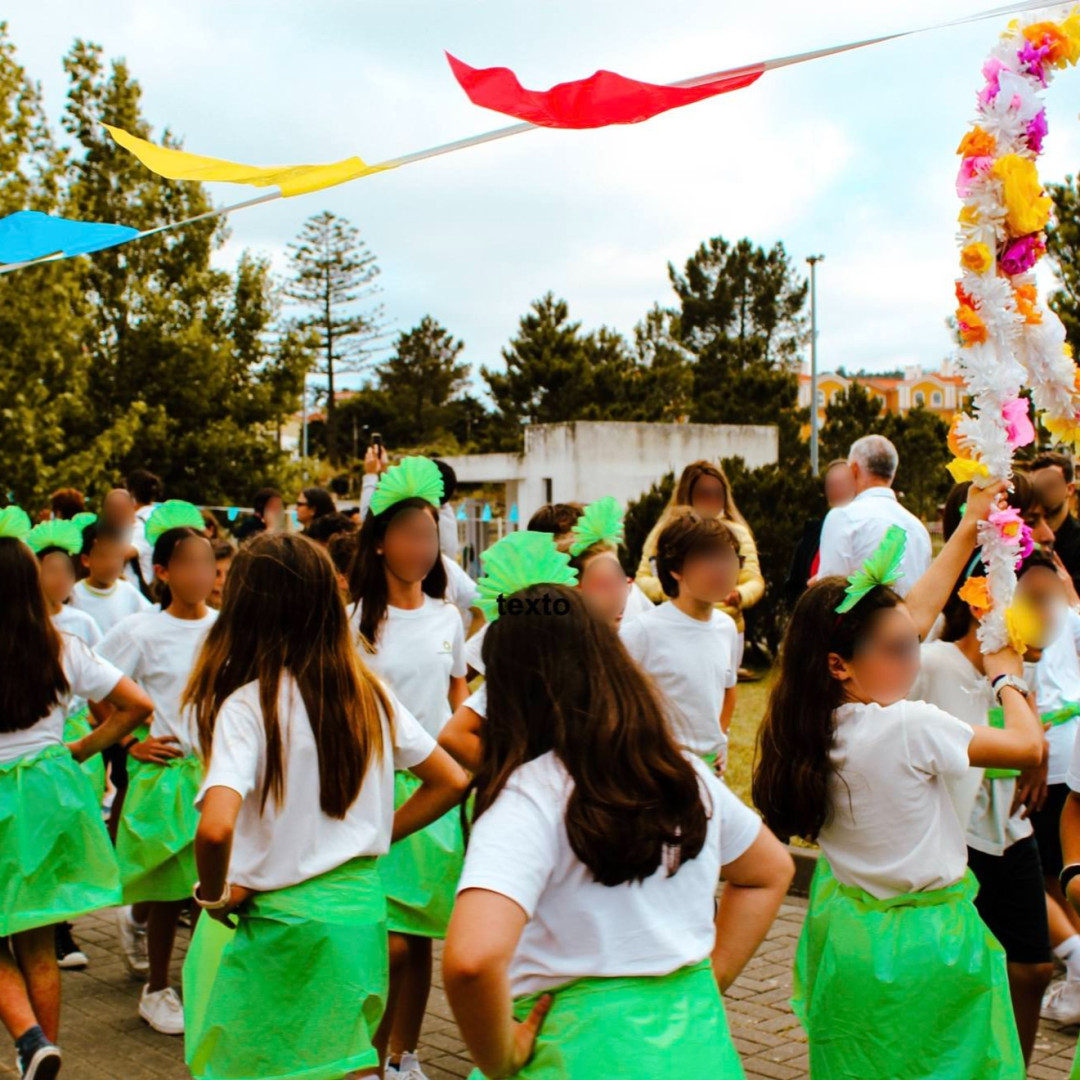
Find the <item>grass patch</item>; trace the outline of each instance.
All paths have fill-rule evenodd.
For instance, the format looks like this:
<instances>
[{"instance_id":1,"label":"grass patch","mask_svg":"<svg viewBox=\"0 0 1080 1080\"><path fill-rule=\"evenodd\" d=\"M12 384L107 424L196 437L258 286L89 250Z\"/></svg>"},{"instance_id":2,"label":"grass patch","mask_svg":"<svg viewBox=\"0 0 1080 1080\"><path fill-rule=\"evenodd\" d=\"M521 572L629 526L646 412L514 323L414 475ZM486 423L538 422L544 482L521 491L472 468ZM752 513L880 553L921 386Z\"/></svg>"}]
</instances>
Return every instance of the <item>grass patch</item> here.
<instances>
[{"instance_id":1,"label":"grass patch","mask_svg":"<svg viewBox=\"0 0 1080 1080\"><path fill-rule=\"evenodd\" d=\"M765 712L768 696L775 674L774 668L757 682L744 682L738 684L736 704L729 733L728 762L725 778L728 785L747 805L751 805L750 788L757 732Z\"/></svg>"}]
</instances>

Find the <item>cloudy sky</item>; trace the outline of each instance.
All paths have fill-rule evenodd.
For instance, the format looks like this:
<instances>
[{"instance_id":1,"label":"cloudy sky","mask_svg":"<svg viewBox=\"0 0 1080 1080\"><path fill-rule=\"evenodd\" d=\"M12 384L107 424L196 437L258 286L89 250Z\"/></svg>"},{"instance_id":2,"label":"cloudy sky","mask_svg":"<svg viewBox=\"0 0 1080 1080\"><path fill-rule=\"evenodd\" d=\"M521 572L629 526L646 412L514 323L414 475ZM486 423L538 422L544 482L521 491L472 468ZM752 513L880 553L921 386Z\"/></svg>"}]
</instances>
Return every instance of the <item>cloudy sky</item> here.
<instances>
[{"instance_id":1,"label":"cloudy sky","mask_svg":"<svg viewBox=\"0 0 1080 1080\"><path fill-rule=\"evenodd\" d=\"M944 322L953 305L956 146L970 120L981 64L1005 18L924 34L766 74L755 86L627 127L581 132L536 131L320 192L236 213L220 262L232 265L244 247L267 253L283 271L286 245L309 215L327 208L357 223L382 266L383 301L395 329L407 329L429 312L465 341L467 361L494 366L529 302L549 289L568 300L572 315L588 328L605 324L627 333L654 301L672 302L665 264L682 262L707 236L747 237L764 246L781 239L797 262L819 251L819 336L821 366L884 370L917 362L933 369L951 348ZM375 162L512 122L469 103L447 69L444 48L474 66L508 65L526 86L540 89L605 68L658 83L967 15L994 5L994 0L910 0L873 5L857 0L786 0L738 4L725 0L261 0L14 0L6 16L22 62L45 87L51 117L59 117L66 85L60 60L76 36L101 43L110 57L125 57L144 90L144 111L157 133L167 126L193 151L260 165L328 161L356 154ZM1080 169L1080 71L1067 71L1049 91L1050 136L1041 170L1050 181ZM218 202L240 202L251 189L215 184Z\"/></svg>"}]
</instances>

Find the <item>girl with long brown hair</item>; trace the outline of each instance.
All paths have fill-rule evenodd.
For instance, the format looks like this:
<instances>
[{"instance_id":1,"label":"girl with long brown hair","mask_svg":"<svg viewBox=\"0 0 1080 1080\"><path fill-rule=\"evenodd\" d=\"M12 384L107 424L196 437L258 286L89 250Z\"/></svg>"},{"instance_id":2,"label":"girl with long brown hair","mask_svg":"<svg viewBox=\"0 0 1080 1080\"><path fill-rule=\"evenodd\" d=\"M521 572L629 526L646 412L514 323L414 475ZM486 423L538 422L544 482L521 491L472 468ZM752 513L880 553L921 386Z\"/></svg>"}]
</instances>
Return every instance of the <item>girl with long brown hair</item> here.
<instances>
[{"instance_id":1,"label":"girl with long brown hair","mask_svg":"<svg viewBox=\"0 0 1080 1080\"><path fill-rule=\"evenodd\" d=\"M444 956L446 992L472 1056L486 1076L575 1077L610 1075L614 1068L646 1078L700 1072L734 1078L742 1075L719 998L766 934L792 875L791 859L755 815L670 737L660 701L619 642L613 628L590 611L580 590L546 582L507 592L483 643L489 699L474 787L476 813ZM727 883L718 907L714 897L722 869Z\"/></svg>"},{"instance_id":2,"label":"girl with long brown hair","mask_svg":"<svg viewBox=\"0 0 1080 1080\"><path fill-rule=\"evenodd\" d=\"M350 580L354 619L364 659L434 739L467 695L463 623L457 608L445 600L447 576L439 545L439 507L443 489L442 473L431 459L410 456L381 474L360 533L358 554ZM389 1030L389 1074L423 1080L416 1050L430 989L433 940L444 937L463 856L463 842L458 814L452 813L393 847L379 865L387 895L392 987L384 1026ZM402 805L416 789L417 780L403 770L396 776L396 805Z\"/></svg>"},{"instance_id":3,"label":"girl with long brown hair","mask_svg":"<svg viewBox=\"0 0 1080 1080\"><path fill-rule=\"evenodd\" d=\"M818 841L821 850L796 959L794 1008L809 1036L812 1076L950 1077L959 1080L1014 1080L1025 1072L1010 1001L1004 953L976 912L963 828L950 795L950 785L963 780L970 767L1025 768L1042 760L1042 728L1024 695L1021 658L1009 647L982 659L1004 713L1004 730L973 726L929 703L907 700L919 671L920 645L974 551L978 524L995 506L1005 484L970 490L964 519L931 567L902 600L891 586L902 576L905 532L892 526L877 553L850 579L821 579L801 596L785 634L779 670L760 735L759 760L753 779L753 800L777 835Z\"/></svg>"},{"instance_id":4,"label":"girl with long brown hair","mask_svg":"<svg viewBox=\"0 0 1080 1080\"><path fill-rule=\"evenodd\" d=\"M30 531L30 519L15 506L0 512L0 733L0 1020L15 1041L18 1066L24 1080L51 1080L60 1070L59 1032L60 980L54 941L54 924L115 904L120 898L119 873L108 836L101 819L99 799L79 764L126 735L148 717L153 705L143 692L75 636L57 631L49 615L34 554L23 541ZM72 697L110 704L112 712L100 726L69 745L64 744L64 720Z\"/></svg>"},{"instance_id":5,"label":"girl with long brown hair","mask_svg":"<svg viewBox=\"0 0 1080 1080\"><path fill-rule=\"evenodd\" d=\"M462 798L467 778L385 686L364 666L356 650L334 568L324 550L300 536L264 533L241 547L226 583L219 620L209 634L184 697L194 710L206 768L196 846L199 879L193 896L213 919L200 919L185 968L186 1060L196 1078L378 1075L381 1060L373 1042L388 993L385 893L376 864L392 843L444 814ZM406 803L394 812L394 773L407 768L420 782Z\"/></svg>"}]
</instances>

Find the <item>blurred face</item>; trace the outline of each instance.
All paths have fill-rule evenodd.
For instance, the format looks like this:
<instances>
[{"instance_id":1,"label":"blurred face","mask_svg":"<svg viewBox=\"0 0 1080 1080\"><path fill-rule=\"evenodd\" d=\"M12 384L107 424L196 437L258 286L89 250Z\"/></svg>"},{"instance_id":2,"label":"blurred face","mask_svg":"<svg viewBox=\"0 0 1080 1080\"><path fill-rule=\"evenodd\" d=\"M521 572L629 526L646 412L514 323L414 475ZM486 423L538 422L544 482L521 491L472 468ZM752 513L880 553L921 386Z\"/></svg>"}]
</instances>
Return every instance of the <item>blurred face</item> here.
<instances>
[{"instance_id":1,"label":"blurred face","mask_svg":"<svg viewBox=\"0 0 1080 1080\"><path fill-rule=\"evenodd\" d=\"M1027 512L1023 514L1023 519L1032 531L1032 541L1042 549L1052 550L1055 537L1053 531L1047 522L1044 508L1040 500L1035 499Z\"/></svg>"},{"instance_id":2,"label":"blurred face","mask_svg":"<svg viewBox=\"0 0 1080 1080\"><path fill-rule=\"evenodd\" d=\"M1040 469L1030 474L1037 494L1047 515L1052 518L1061 513L1065 508L1075 486L1067 482L1063 470L1057 465Z\"/></svg>"},{"instance_id":3,"label":"blurred face","mask_svg":"<svg viewBox=\"0 0 1080 1080\"><path fill-rule=\"evenodd\" d=\"M129 493L123 489L114 489L107 494L102 503L102 519L108 523L122 529L130 529L135 523L135 505Z\"/></svg>"},{"instance_id":4,"label":"blurred face","mask_svg":"<svg viewBox=\"0 0 1080 1080\"><path fill-rule=\"evenodd\" d=\"M846 463L834 466L826 472L824 480L825 495L829 508L842 507L851 501L855 494L855 480L851 469Z\"/></svg>"},{"instance_id":5,"label":"blurred face","mask_svg":"<svg viewBox=\"0 0 1080 1080\"><path fill-rule=\"evenodd\" d=\"M439 542L437 524L433 513L421 507L407 508L395 515L389 524L382 542L375 550L383 556L386 572L403 583L410 584L423 581L430 572L439 556Z\"/></svg>"},{"instance_id":6,"label":"blurred face","mask_svg":"<svg viewBox=\"0 0 1080 1080\"><path fill-rule=\"evenodd\" d=\"M187 537L179 542L173 549L168 566L155 565L155 572L159 580L167 585L174 598L188 604L200 604L206 602L215 587L216 565L210 541L202 537Z\"/></svg>"},{"instance_id":7,"label":"blurred face","mask_svg":"<svg viewBox=\"0 0 1080 1080\"><path fill-rule=\"evenodd\" d=\"M906 698L918 674L920 658L920 644L918 634L905 606L901 604L896 607L879 611L873 621L868 634L859 642L851 659L845 660L834 652L829 655L830 673L844 683L848 700L889 705Z\"/></svg>"},{"instance_id":8,"label":"blurred face","mask_svg":"<svg viewBox=\"0 0 1080 1080\"><path fill-rule=\"evenodd\" d=\"M296 508L296 514L297 520L301 527L305 527L315 518L315 512L308 502L304 494L301 492L297 499Z\"/></svg>"},{"instance_id":9,"label":"blurred face","mask_svg":"<svg viewBox=\"0 0 1080 1080\"><path fill-rule=\"evenodd\" d=\"M99 538L95 542L89 555L82 556L82 562L92 580L104 586L111 586L123 573L127 548L124 542L116 540Z\"/></svg>"},{"instance_id":10,"label":"blurred face","mask_svg":"<svg viewBox=\"0 0 1080 1080\"><path fill-rule=\"evenodd\" d=\"M284 517L284 505L283 500L280 496L276 496L266 502L263 514L263 519L269 529L274 529L279 527ZM299 498L303 499L302 494Z\"/></svg>"},{"instance_id":11,"label":"blurred face","mask_svg":"<svg viewBox=\"0 0 1080 1080\"><path fill-rule=\"evenodd\" d=\"M1035 614L1039 629L1035 639L1028 643L1035 655L1030 652L1025 658L1037 660L1041 650L1055 640L1065 625L1067 603L1065 586L1056 572L1047 567L1033 566L1018 580L1016 594Z\"/></svg>"},{"instance_id":12,"label":"blurred face","mask_svg":"<svg viewBox=\"0 0 1080 1080\"><path fill-rule=\"evenodd\" d=\"M673 572L672 576L679 584L679 595L703 602L722 603L731 593L737 582L739 571L739 559L736 551L725 544L713 551L694 554L685 559L681 572Z\"/></svg>"},{"instance_id":13,"label":"blurred face","mask_svg":"<svg viewBox=\"0 0 1080 1080\"><path fill-rule=\"evenodd\" d=\"M714 477L707 475L701 475L694 484L690 494L692 508L703 517L716 517L722 514L726 508L726 496L724 485Z\"/></svg>"},{"instance_id":14,"label":"blurred face","mask_svg":"<svg viewBox=\"0 0 1080 1080\"><path fill-rule=\"evenodd\" d=\"M587 561L579 578L578 585L590 610L604 621L616 626L621 619L629 589L629 581L615 553L605 552L596 555Z\"/></svg>"},{"instance_id":15,"label":"blurred face","mask_svg":"<svg viewBox=\"0 0 1080 1080\"><path fill-rule=\"evenodd\" d=\"M221 605L224 587L232 562L232 556L216 559L215 564L215 577L212 591L207 601L212 608L219 609Z\"/></svg>"},{"instance_id":16,"label":"blurred face","mask_svg":"<svg viewBox=\"0 0 1080 1080\"><path fill-rule=\"evenodd\" d=\"M50 604L55 606L64 604L70 596L75 584L75 569L71 557L62 551L51 551L40 560L40 574L43 591Z\"/></svg>"}]
</instances>

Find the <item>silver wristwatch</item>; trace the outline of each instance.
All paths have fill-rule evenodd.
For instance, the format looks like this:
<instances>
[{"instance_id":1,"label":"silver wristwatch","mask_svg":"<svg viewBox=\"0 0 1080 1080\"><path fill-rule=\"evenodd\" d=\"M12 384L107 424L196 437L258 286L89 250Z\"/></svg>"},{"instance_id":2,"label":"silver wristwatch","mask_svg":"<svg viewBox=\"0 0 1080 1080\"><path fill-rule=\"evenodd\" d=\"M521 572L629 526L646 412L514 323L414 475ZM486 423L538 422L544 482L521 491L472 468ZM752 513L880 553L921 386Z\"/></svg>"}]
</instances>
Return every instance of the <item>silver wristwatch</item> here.
<instances>
[{"instance_id":1,"label":"silver wristwatch","mask_svg":"<svg viewBox=\"0 0 1080 1080\"><path fill-rule=\"evenodd\" d=\"M1029 695L1030 689L1026 682L1017 676L1008 674L998 676L993 682L992 687L999 706L1002 702L1002 692L1006 687L1011 687L1017 690L1025 697Z\"/></svg>"}]
</instances>

